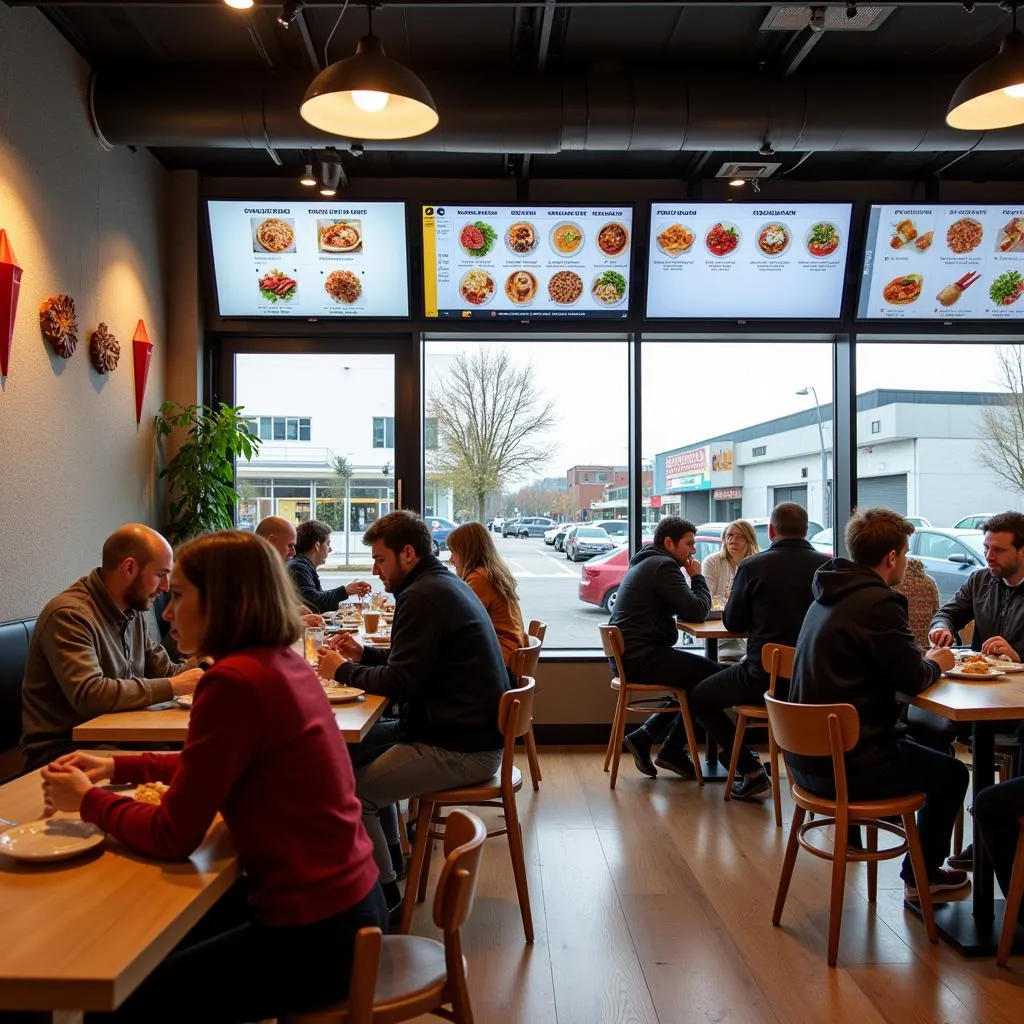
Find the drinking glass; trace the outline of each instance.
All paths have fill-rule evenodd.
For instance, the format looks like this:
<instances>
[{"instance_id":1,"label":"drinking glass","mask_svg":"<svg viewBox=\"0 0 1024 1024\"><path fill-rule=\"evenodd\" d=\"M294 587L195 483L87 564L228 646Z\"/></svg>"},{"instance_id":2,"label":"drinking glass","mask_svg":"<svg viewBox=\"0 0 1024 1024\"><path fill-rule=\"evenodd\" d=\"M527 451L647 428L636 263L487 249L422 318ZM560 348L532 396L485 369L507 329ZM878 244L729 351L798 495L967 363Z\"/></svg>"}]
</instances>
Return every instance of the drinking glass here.
<instances>
[{"instance_id":1,"label":"drinking glass","mask_svg":"<svg viewBox=\"0 0 1024 1024\"><path fill-rule=\"evenodd\" d=\"M305 657L308 663L315 668L318 663L318 651L324 644L324 632L323 628L317 627L306 627L304 630L304 651Z\"/></svg>"}]
</instances>

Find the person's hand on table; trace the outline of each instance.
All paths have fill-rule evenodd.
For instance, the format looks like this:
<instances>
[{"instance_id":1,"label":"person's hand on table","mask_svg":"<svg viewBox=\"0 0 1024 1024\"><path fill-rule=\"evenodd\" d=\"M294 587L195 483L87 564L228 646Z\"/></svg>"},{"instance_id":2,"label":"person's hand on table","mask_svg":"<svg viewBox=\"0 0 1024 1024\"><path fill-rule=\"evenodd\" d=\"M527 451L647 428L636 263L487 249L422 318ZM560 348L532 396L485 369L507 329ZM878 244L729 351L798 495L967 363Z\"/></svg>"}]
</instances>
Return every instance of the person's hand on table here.
<instances>
[{"instance_id":1,"label":"person's hand on table","mask_svg":"<svg viewBox=\"0 0 1024 1024\"><path fill-rule=\"evenodd\" d=\"M317 668L318 676L323 679L334 679L336 671L346 660L342 654L337 651L322 647L318 649L317 653L318 657Z\"/></svg>"},{"instance_id":2,"label":"person's hand on table","mask_svg":"<svg viewBox=\"0 0 1024 1024\"><path fill-rule=\"evenodd\" d=\"M364 647L351 633L341 632L329 641L329 649L339 652L347 659L357 663L361 661L363 655Z\"/></svg>"},{"instance_id":3,"label":"person's hand on table","mask_svg":"<svg viewBox=\"0 0 1024 1024\"><path fill-rule=\"evenodd\" d=\"M952 651L947 647L934 647L925 653L924 658L931 661L939 665L940 669L944 672L953 668L955 663L955 657Z\"/></svg>"},{"instance_id":4,"label":"person's hand on table","mask_svg":"<svg viewBox=\"0 0 1024 1024\"><path fill-rule=\"evenodd\" d=\"M175 675L170 678L171 685L174 696L180 696L190 694L194 692L205 670L206 669L197 667L183 671Z\"/></svg>"},{"instance_id":5,"label":"person's hand on table","mask_svg":"<svg viewBox=\"0 0 1024 1024\"><path fill-rule=\"evenodd\" d=\"M83 770L70 764L53 762L41 770L43 781L44 817L50 817L57 811L79 812L84 795L93 787L93 783Z\"/></svg>"},{"instance_id":6,"label":"person's hand on table","mask_svg":"<svg viewBox=\"0 0 1024 1024\"><path fill-rule=\"evenodd\" d=\"M982 654L1008 658L1015 662L1020 662L1020 658L1018 654L1004 638L1000 636L995 636L984 641L981 648Z\"/></svg>"},{"instance_id":7,"label":"person's hand on table","mask_svg":"<svg viewBox=\"0 0 1024 1024\"><path fill-rule=\"evenodd\" d=\"M323 628L326 624L323 616L315 613L306 613L301 615L302 622L305 627L314 628Z\"/></svg>"},{"instance_id":8,"label":"person's hand on table","mask_svg":"<svg viewBox=\"0 0 1024 1024\"><path fill-rule=\"evenodd\" d=\"M354 595L361 598L367 595L371 592L371 585L364 581L354 581L345 585L345 589L349 595Z\"/></svg>"},{"instance_id":9,"label":"person's hand on table","mask_svg":"<svg viewBox=\"0 0 1024 1024\"><path fill-rule=\"evenodd\" d=\"M952 632L943 627L938 627L929 631L928 638L929 642L933 647L940 648L948 647L952 645L954 638Z\"/></svg>"},{"instance_id":10,"label":"person's hand on table","mask_svg":"<svg viewBox=\"0 0 1024 1024\"><path fill-rule=\"evenodd\" d=\"M93 783L97 783L112 779L114 771L114 758L110 756L103 756L83 751L78 751L58 757L53 764L62 767L72 767L81 770Z\"/></svg>"}]
</instances>

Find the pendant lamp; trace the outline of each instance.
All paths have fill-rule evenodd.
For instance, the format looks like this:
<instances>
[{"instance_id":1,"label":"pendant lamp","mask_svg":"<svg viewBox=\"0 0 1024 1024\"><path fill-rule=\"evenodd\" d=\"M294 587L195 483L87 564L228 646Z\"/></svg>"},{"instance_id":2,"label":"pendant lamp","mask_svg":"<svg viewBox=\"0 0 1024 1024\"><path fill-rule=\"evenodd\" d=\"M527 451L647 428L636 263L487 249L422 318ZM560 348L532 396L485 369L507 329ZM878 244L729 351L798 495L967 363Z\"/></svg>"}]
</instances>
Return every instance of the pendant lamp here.
<instances>
[{"instance_id":1,"label":"pendant lamp","mask_svg":"<svg viewBox=\"0 0 1024 1024\"><path fill-rule=\"evenodd\" d=\"M1024 35L1016 26L1017 3L1013 3L1010 8L1013 21L1010 32L1004 39L997 54L982 64L966 77L953 95L946 117L946 122L950 127L967 130L984 131L1024 124Z\"/></svg>"},{"instance_id":2,"label":"pendant lamp","mask_svg":"<svg viewBox=\"0 0 1024 1024\"><path fill-rule=\"evenodd\" d=\"M312 126L329 133L359 140L401 139L420 135L433 129L439 120L435 104L427 88L414 73L401 64L386 57L381 43L372 33L372 9L368 8L370 32L359 40L354 55L330 65L316 76L308 88L300 108L300 116Z\"/></svg>"}]
</instances>

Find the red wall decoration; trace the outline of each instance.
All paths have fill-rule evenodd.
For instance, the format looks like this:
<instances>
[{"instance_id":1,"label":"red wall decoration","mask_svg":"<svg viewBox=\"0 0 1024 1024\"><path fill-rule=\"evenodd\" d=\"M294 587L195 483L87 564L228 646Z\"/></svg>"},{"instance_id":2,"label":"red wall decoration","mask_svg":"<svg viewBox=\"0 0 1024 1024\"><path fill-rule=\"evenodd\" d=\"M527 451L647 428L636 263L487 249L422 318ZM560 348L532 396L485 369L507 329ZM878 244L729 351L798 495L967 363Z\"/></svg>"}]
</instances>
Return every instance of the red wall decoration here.
<instances>
[{"instance_id":1,"label":"red wall decoration","mask_svg":"<svg viewBox=\"0 0 1024 1024\"><path fill-rule=\"evenodd\" d=\"M18 264L9 243L6 231L0 228L0 386L4 386L7 378L19 295L22 270Z\"/></svg>"},{"instance_id":2,"label":"red wall decoration","mask_svg":"<svg viewBox=\"0 0 1024 1024\"><path fill-rule=\"evenodd\" d=\"M135 397L137 425L141 423L141 414L148 378L149 369L154 346L149 338L144 322L140 318L132 340L134 361Z\"/></svg>"}]
</instances>

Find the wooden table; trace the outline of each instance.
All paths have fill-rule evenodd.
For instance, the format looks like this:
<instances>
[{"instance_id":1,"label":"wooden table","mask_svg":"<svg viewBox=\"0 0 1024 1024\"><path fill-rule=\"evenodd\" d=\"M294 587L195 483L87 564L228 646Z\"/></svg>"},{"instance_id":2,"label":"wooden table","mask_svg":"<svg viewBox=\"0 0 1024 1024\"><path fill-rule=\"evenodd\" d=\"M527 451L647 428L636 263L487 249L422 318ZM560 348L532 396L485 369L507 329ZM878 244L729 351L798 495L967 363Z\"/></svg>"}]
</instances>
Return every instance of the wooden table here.
<instances>
[{"instance_id":1,"label":"wooden table","mask_svg":"<svg viewBox=\"0 0 1024 1024\"><path fill-rule=\"evenodd\" d=\"M111 1011L117 1008L240 876L240 869L225 826L218 819L197 851L185 862L161 863L130 854L109 837L99 849L76 859L46 864L31 864L0 856L0 916L6 937L0 944L0 1010L58 1011L52 1019L67 1024L81 1020L80 1011ZM38 820L42 815L41 783L37 772L0 786L0 816L20 823Z\"/></svg>"},{"instance_id":2,"label":"wooden table","mask_svg":"<svg viewBox=\"0 0 1024 1024\"><path fill-rule=\"evenodd\" d=\"M677 621L678 630L705 641L705 655L712 661L718 661L718 640L723 639L744 638L746 634L729 632L720 618L702 622L691 622ZM706 738L706 765L702 773L705 781L725 781L728 772L719 764L717 742L708 734Z\"/></svg>"},{"instance_id":3,"label":"wooden table","mask_svg":"<svg viewBox=\"0 0 1024 1024\"><path fill-rule=\"evenodd\" d=\"M90 720L74 728L71 738L81 742L127 743L183 742L186 738L190 714L188 710L174 705L154 705L155 710L146 709L106 714ZM388 705L386 698L367 693L361 700L333 707L335 717L346 743L356 743L363 739Z\"/></svg>"},{"instance_id":4,"label":"wooden table","mask_svg":"<svg viewBox=\"0 0 1024 1024\"><path fill-rule=\"evenodd\" d=\"M899 695L902 700L953 721L972 723L972 804L984 788L994 784L994 722L1024 718L1024 673L1013 673L996 680L962 681L944 677L919 695ZM937 926L940 933L965 956L986 956L995 954L1002 921L1004 900L995 900L992 865L976 831L973 846L974 861L972 901L935 904ZM917 904L907 904L908 908L919 913Z\"/></svg>"}]
</instances>

